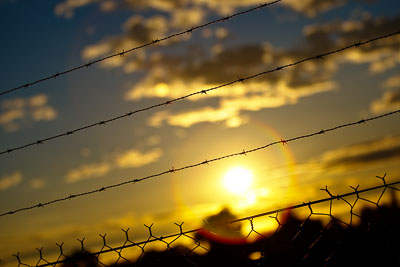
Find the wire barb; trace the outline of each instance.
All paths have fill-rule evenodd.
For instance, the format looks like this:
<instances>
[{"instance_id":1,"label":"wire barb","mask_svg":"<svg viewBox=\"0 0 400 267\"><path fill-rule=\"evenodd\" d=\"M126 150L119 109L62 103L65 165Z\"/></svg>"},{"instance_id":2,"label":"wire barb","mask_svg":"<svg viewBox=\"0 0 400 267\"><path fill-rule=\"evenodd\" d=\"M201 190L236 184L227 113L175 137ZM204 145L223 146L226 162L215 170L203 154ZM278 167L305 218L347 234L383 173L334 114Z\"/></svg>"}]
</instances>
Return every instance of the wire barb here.
<instances>
[{"instance_id":1,"label":"wire barb","mask_svg":"<svg viewBox=\"0 0 400 267\"><path fill-rule=\"evenodd\" d=\"M41 78L32 82L9 89L0 92L0 96L2 96L21 89L30 87L31 86L49 80L53 78L73 72L84 68L85 67L87 68L94 64L96 64L114 57L121 56L132 52L136 50L142 49L160 42L182 35L187 34L200 29L210 26L210 25L226 21L234 17L240 16L278 3L284 0L276 0L271 2L265 3L236 13L226 17L213 20L200 25L194 26L186 30L179 32L174 33L165 37L159 38L149 42L114 54L108 55L98 59L86 63L82 65L76 66L46 77Z\"/></svg>"},{"instance_id":2,"label":"wire barb","mask_svg":"<svg viewBox=\"0 0 400 267\"><path fill-rule=\"evenodd\" d=\"M315 132L287 139L283 139L264 145L247 150L244 149L240 152L225 155L208 160L207 159L207 163L221 160L237 156L244 155L261 150L263 150L274 145L281 144L285 144L299 140L316 136L322 133L320 131ZM137 178L126 181L120 183L108 185L103 187L101 191L108 189L114 188L129 184L133 184L150 179L164 175L168 173L173 173L184 170L197 167L205 164L205 161L200 161L200 162L189 165L182 167L176 168L172 167L171 169L157 173L146 176L141 178ZM70 195L66 197L55 199L41 204L42 206L46 206L73 198L77 197L81 197L89 195L100 192L98 188L97 190L88 191L74 195ZM356 121L332 127L323 131L326 132L330 132L338 130L344 128L359 125L358 121ZM5 216L32 209L38 206L36 204L35 206L20 208L15 210L2 213L0 217ZM383 118L388 116L393 115L398 113L398 111L394 111L366 119L364 121L371 121ZM377 176L377 178L381 179L386 187L387 187L385 180L386 174L382 177Z\"/></svg>"},{"instance_id":3,"label":"wire barb","mask_svg":"<svg viewBox=\"0 0 400 267\"><path fill-rule=\"evenodd\" d=\"M357 214L353 211L360 200L375 204L377 211L384 208L378 204L379 201L373 201L363 196L370 192L378 193L382 189L384 194L387 189L393 189L394 192L398 192L394 186L400 184L400 180L390 183L386 182L376 186L360 189L359 185L350 187L352 191L335 196L329 191L327 186L320 190L327 193L329 197L301 203L296 205L269 211L233 220L220 222L210 226L215 227L229 226L240 222L248 223L249 232L241 234L246 242L242 246L254 247L258 251L262 250L263 259L267 260L273 255L277 244L282 244L282 236L291 248L296 248L300 244L306 246L297 251L302 255L298 259L305 265L317 254L323 252L324 257L318 257L326 263L335 261L341 251L341 247L352 238L340 238L340 234L336 240L333 247L331 243L326 247L327 238L333 234L339 223L350 228L344 233L349 233L354 226L352 217L356 217L368 224L368 228L374 226L374 220L379 219L376 215L371 218L367 216ZM147 256L153 255L145 248L148 244L157 242L165 245L165 252L173 253L176 257L181 258L196 266L199 255L191 256L198 249L208 254L211 250L204 246L201 239L196 238L198 234L204 232L204 228L188 230L183 229L184 222L180 223L174 223L178 228L174 234L156 236L153 230L154 224L144 225L147 230L147 239L136 242L131 241L129 235L129 228L120 230L124 233L124 240L122 246L112 247L107 243L107 234L98 234L101 238L101 248L94 253L87 250L85 244L85 238L78 239L81 255L93 256L99 266L115 266L119 263L125 262L135 266L140 266ZM44 257L43 248L36 248L39 256L35 267L56 266L73 260L73 256L64 255L63 244L56 243L59 251L55 261L49 261ZM336 199L349 206L349 224L332 214L332 201ZM307 207L308 215L296 225L293 220L288 220L286 214L279 219L279 214L295 211ZM272 219L276 222L276 229L269 234L264 234L258 224L257 218ZM140 252L136 260L128 258L124 252L129 248L138 248ZM114 253L115 257L114 262L107 263L101 262L100 254ZM186 244L191 243L192 248L185 252L175 249L173 245L178 245L179 240ZM315 212L314 206L323 203L329 203L329 212ZM321 215L329 220L318 227L313 218ZM33 266L23 262L19 252L13 255L17 262L18 266ZM350 196L355 196L356 200L352 203L345 199ZM250 241L252 236L257 236L256 241ZM376 176L380 179L385 179L387 175L381 176ZM204 225L209 225L205 221ZM309 231L314 228L314 232Z\"/></svg>"},{"instance_id":4,"label":"wire barb","mask_svg":"<svg viewBox=\"0 0 400 267\"><path fill-rule=\"evenodd\" d=\"M156 104L120 115L95 123L89 124L75 129L69 132L77 132L87 130L93 127L122 119L132 115L150 110L155 108L159 108L173 103L174 102L179 101L198 95L206 94L206 92L214 91L219 89L239 82L243 82L247 80L253 79L260 76L270 74L274 72L278 71L301 64L307 61L316 60L318 56L313 56L311 57L302 59L298 61L284 65L276 67L276 68L257 73L250 76L244 77L240 77L237 79L217 86L202 90L177 98L169 100L168 101ZM364 45L379 40L391 37L399 34L398 31L373 38L363 42L359 45ZM37 144L34 142L22 145L16 147L8 150L0 151L0 155L8 154L17 150L25 149ZM346 50L354 47L354 45L350 45L345 47L344 47L324 53L325 54L318 55L323 57L327 56L342 52ZM41 140L43 143L51 140L56 139L67 136L69 134L58 134L43 139ZM369 120L362 119L357 123L364 123ZM393 112L394 113L400 112L400 109ZM125 51L126 54L128 51Z\"/></svg>"}]
</instances>

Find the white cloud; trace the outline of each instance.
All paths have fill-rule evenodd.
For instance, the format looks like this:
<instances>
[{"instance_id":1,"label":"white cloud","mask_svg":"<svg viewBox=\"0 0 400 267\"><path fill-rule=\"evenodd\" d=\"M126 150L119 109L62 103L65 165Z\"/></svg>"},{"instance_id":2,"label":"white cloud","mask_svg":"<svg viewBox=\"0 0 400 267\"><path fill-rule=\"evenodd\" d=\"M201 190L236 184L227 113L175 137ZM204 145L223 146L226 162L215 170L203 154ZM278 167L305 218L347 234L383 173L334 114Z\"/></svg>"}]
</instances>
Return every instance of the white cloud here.
<instances>
[{"instance_id":1,"label":"white cloud","mask_svg":"<svg viewBox=\"0 0 400 267\"><path fill-rule=\"evenodd\" d=\"M135 167L139 167L155 162L159 159L162 154L162 150L157 148L145 153L143 153L135 149L129 150L124 152L117 156L116 161L118 167L122 168Z\"/></svg>"},{"instance_id":2,"label":"white cloud","mask_svg":"<svg viewBox=\"0 0 400 267\"><path fill-rule=\"evenodd\" d=\"M0 114L0 124L6 132L11 132L16 131L21 128L21 124L22 124L28 120L39 121L48 121L53 120L57 117L57 113L55 109L51 106L47 104L48 100L48 96L44 94L38 94L26 99L22 98L18 98L6 100L1 103L2 111Z\"/></svg>"},{"instance_id":3,"label":"white cloud","mask_svg":"<svg viewBox=\"0 0 400 267\"><path fill-rule=\"evenodd\" d=\"M169 124L174 126L189 127L195 124L203 122L216 122L225 121L238 116L238 111L234 109L224 109L208 107L182 112L176 114L162 113L161 112L157 113L151 118L149 122L151 126L159 127L164 119Z\"/></svg>"},{"instance_id":4,"label":"white cloud","mask_svg":"<svg viewBox=\"0 0 400 267\"><path fill-rule=\"evenodd\" d=\"M69 18L73 17L74 13L74 10L80 7L83 7L89 4L99 2L98 0L67 0L65 1L60 3L56 5L54 11L56 15L66 17L64 18Z\"/></svg>"},{"instance_id":5,"label":"white cloud","mask_svg":"<svg viewBox=\"0 0 400 267\"><path fill-rule=\"evenodd\" d=\"M39 107L43 106L48 102L48 98L47 95L43 94L39 94L34 96L29 99L29 103L31 107Z\"/></svg>"},{"instance_id":6,"label":"white cloud","mask_svg":"<svg viewBox=\"0 0 400 267\"><path fill-rule=\"evenodd\" d=\"M399 109L400 109L400 91L392 92L394 91L386 91L381 98L373 101L370 108L373 113L377 114L392 111Z\"/></svg>"},{"instance_id":7,"label":"white cloud","mask_svg":"<svg viewBox=\"0 0 400 267\"><path fill-rule=\"evenodd\" d=\"M54 108L53 108L49 106L42 106L38 108L37 108L32 111L32 116L33 120L38 121L44 120L48 121L53 120L57 117L57 113Z\"/></svg>"},{"instance_id":8,"label":"white cloud","mask_svg":"<svg viewBox=\"0 0 400 267\"><path fill-rule=\"evenodd\" d=\"M155 127L161 127L165 121L170 125L184 127L186 128L198 123L207 122L215 123L223 121L226 127L238 127L247 122L247 117L242 114L245 111L257 111L266 108L275 108L285 105L297 103L298 99L305 96L314 94L318 92L323 92L331 90L335 88L335 84L331 82L327 82L299 88L295 90L292 89L283 81L273 86L267 83L252 83L243 85L239 84L232 85L214 93L218 96L223 96L219 103L219 107L211 107L209 106L172 113L168 111L164 111L156 112L148 121L149 125ZM213 95L214 91L208 94Z\"/></svg>"},{"instance_id":9,"label":"white cloud","mask_svg":"<svg viewBox=\"0 0 400 267\"><path fill-rule=\"evenodd\" d=\"M106 163L96 163L92 164L86 164L79 166L79 167L68 172L65 177L67 183L73 183L82 180L90 179L98 177L100 177L107 174L112 168L110 164Z\"/></svg>"},{"instance_id":10,"label":"white cloud","mask_svg":"<svg viewBox=\"0 0 400 267\"><path fill-rule=\"evenodd\" d=\"M198 7L194 7L196 8L178 9L172 12L171 17L172 15L172 26L175 28L180 28L187 29L193 26L201 24L203 21L205 16L205 12L202 8Z\"/></svg>"},{"instance_id":11,"label":"white cloud","mask_svg":"<svg viewBox=\"0 0 400 267\"><path fill-rule=\"evenodd\" d=\"M287 49L276 48L269 44L244 44L234 47L224 47L219 40L228 37L229 31L225 28L217 26L213 29L205 29L202 34L208 38L213 37L213 42L208 49L197 45L171 54L150 53L140 50L123 58L117 57L107 62L103 67L120 67L127 72L143 71L146 75L125 94L125 99L136 101L147 98L173 99L235 80L240 76L244 77L335 49L380 35L384 32L392 31L399 23L400 17L374 18L365 14L355 19L306 26L303 31L304 37L303 43ZM308 61L280 72L276 72L210 92L206 95L198 95L188 98L189 102L210 98L218 98L218 105L206 104L189 109L155 113L149 120L150 125L158 127L164 124L187 127L203 122L223 123L228 127L236 127L246 123L245 111L257 111L268 108L274 108L297 103L303 97L333 90L336 85L333 79L341 63L362 64L369 64L371 72L376 73L391 69L400 62L400 55L397 50L399 38L393 37L327 57L320 61ZM189 2L182 0L161 1L157 0L147 1L126 1L126 6L133 9L147 9L162 10L164 15L145 18L137 15L131 16L123 25L124 34L110 38L85 48L82 54L85 59L90 59L121 51L122 49L151 41L182 25L202 22L206 18L204 10L222 13L231 13L236 9L260 4L258 0L240 1L235 0L219 1L196 0ZM311 0L288 0L281 3L296 11L312 16L347 3L347 0L329 0L325 1Z\"/></svg>"},{"instance_id":12,"label":"white cloud","mask_svg":"<svg viewBox=\"0 0 400 267\"><path fill-rule=\"evenodd\" d=\"M98 4L100 9L105 12L108 12L119 9L129 9L136 12L139 10L150 10L168 13L173 19L173 21L180 22L176 27L188 25L188 21L197 21L201 22L203 18L199 19L199 13L208 13L215 12L222 15L230 14L241 8L247 8L261 4L259 0L248 0L244 1L232 0L194 0L190 1L184 0L126 0L122 1L102 0L66 0L56 5L54 11L56 15L66 18L71 18L74 14L75 10L92 4ZM286 6L297 12L303 13L309 16L314 16L319 13L341 6L350 1L346 0L326 0L322 1L318 0L285 0L279 4ZM371 0L362 0L366 2ZM183 16L183 20L179 16ZM196 10L193 15L193 10Z\"/></svg>"},{"instance_id":13,"label":"white cloud","mask_svg":"<svg viewBox=\"0 0 400 267\"><path fill-rule=\"evenodd\" d=\"M18 109L13 109L0 114L0 125L8 124L15 121L16 120L21 119L25 117L25 113L24 110Z\"/></svg>"},{"instance_id":14,"label":"white cloud","mask_svg":"<svg viewBox=\"0 0 400 267\"><path fill-rule=\"evenodd\" d=\"M129 150L113 155L109 160L101 162L95 163L85 164L71 170L65 175L65 181L68 183L72 183L84 180L96 178L104 176L113 170L117 169L130 168L136 168L144 166L154 162L158 161L162 154L162 150L158 148L145 152L142 152L138 150L134 149Z\"/></svg>"},{"instance_id":15,"label":"white cloud","mask_svg":"<svg viewBox=\"0 0 400 267\"><path fill-rule=\"evenodd\" d=\"M17 171L10 175L1 177L0 180L0 191L5 190L11 187L18 185L22 180L22 175L21 173Z\"/></svg>"}]
</instances>

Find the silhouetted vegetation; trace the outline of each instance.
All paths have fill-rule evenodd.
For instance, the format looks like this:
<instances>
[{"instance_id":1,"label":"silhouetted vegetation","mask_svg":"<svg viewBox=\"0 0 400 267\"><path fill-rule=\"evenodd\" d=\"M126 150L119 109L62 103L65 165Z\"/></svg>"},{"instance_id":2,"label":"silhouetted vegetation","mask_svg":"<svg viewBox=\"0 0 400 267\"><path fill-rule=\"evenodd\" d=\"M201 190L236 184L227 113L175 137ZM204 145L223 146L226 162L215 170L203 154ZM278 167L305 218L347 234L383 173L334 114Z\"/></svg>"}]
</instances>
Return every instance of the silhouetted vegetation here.
<instances>
[{"instance_id":1,"label":"silhouetted vegetation","mask_svg":"<svg viewBox=\"0 0 400 267\"><path fill-rule=\"evenodd\" d=\"M336 220L332 220L328 225L324 225L321 221L312 217L307 220L301 219L293 213L289 213L283 225L275 233L265 234L265 238L261 238L251 243L245 241L244 237L239 235L241 226L212 228L215 235L209 235L206 231L197 233L195 237L199 241L208 243L209 250L206 254L200 255L192 252L189 248L179 245L173 247L166 251L150 251L145 253L136 264L121 263L115 266L245 266L400 266L400 211L394 194L391 203L375 208L363 208L360 214L361 218L359 224L348 227ZM219 214L206 218L205 228L218 224L221 220L234 219L233 215L225 208ZM71 261L62 266L97 266L93 256L87 255L76 255L72 260L79 261L79 264L71 265ZM214 237L224 234L228 239L222 240ZM257 259L250 259L251 254L258 255Z\"/></svg>"}]
</instances>

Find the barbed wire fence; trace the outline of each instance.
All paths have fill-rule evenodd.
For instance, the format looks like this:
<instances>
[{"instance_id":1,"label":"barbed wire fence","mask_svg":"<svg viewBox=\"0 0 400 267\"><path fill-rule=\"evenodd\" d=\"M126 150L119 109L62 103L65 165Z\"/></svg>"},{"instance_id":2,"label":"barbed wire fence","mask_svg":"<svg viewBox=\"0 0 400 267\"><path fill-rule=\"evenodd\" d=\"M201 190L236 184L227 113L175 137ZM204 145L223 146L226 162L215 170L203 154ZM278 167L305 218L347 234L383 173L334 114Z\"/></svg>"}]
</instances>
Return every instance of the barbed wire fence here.
<instances>
[{"instance_id":1,"label":"barbed wire fence","mask_svg":"<svg viewBox=\"0 0 400 267\"><path fill-rule=\"evenodd\" d=\"M64 243L56 244L60 253L53 259L46 258L44 248L37 248L38 257L35 263L26 263L20 253L13 254L15 262L18 266L75 266L78 261L80 266L120 266L131 265L144 266L167 265L169 261L179 266L217 266L219 261L227 266L230 262L247 266L279 263L285 265L342 265L349 262L344 255L353 253L361 248L354 246L354 238L366 241L359 234L365 232L380 242L373 245L367 243L362 249L375 253L379 259L372 258L380 263L400 263L396 255L382 257L385 249L399 249L398 234L386 240L391 233L389 228L385 228L386 235L382 236L381 227L387 227L393 224L396 230L400 222L396 200L391 205L382 204L383 198L391 191L394 197L400 189L396 187L400 181L386 183L386 174L381 177L377 176L383 184L361 190L358 186L350 186L353 191L335 196L327 186L322 189L329 197L221 223L211 224L206 220L203 228L184 230L184 223L176 224L179 232L163 236L154 235L153 224L144 226L149 233L146 240L136 241L131 240L129 229L122 229L125 239L122 245L114 246L108 241L106 234L100 235L101 241L100 249L92 253L85 242L85 238L79 239L79 250L72 255L65 252ZM220 88L292 67L307 61L323 59L324 57L400 34L400 30L320 54L245 77L239 77L235 80L213 87L120 115L16 147L0 151L2 155L37 145L97 126L103 125L142 112L167 105L197 95L201 95ZM242 156L278 144L284 145L290 142L323 134L346 127L357 125L400 113L400 109L380 115L340 125L284 140L280 140L258 147L214 158L178 168L174 168L144 177L102 187L98 189L68 196L2 213L0 217L31 209L43 207L55 203L104 191L109 189L139 182L166 174L204 165L235 156ZM187 34L204 27L281 2L277 0L216 20L155 40L143 45L119 52L25 84L0 92L0 96L31 86L92 65L116 56L122 56L134 51L180 35ZM340 204L349 208L347 221L334 213L332 209ZM277 228L271 233L264 232L264 228L257 225L264 220L272 220ZM291 212L306 208L307 216L301 219L294 216ZM374 209L366 209L359 213L355 210L362 204L373 205ZM327 204L328 210L317 212L316 205ZM219 235L219 231L226 232L234 236L226 238ZM377 199L365 195L369 192L379 193ZM356 264L369 258L364 254L364 258L354 259ZM240 230L244 223L248 230L245 234ZM324 223L315 221L315 218L324 218ZM381 244L385 248L378 248Z\"/></svg>"},{"instance_id":2,"label":"barbed wire fence","mask_svg":"<svg viewBox=\"0 0 400 267\"><path fill-rule=\"evenodd\" d=\"M75 194L71 194L67 196L55 199L45 202L41 202L37 204L16 209L1 213L0 216L1 217L37 208L42 208L46 206L65 201L106 191L106 190L123 186L130 184L134 184L165 175L205 165L218 161L240 156L247 156L247 154L266 149L272 146L280 144L285 145L291 142L297 141L302 139L309 138L335 131L340 129L362 124L400 113L400 109L376 116L347 123L335 126L327 129L323 129L310 133L286 139L279 140L254 148L243 150L239 152L224 155L210 159L208 159L195 163L181 167L175 168L173 167L167 170L149 175L144 177L131 179L118 183L100 187L100 188Z\"/></svg>"},{"instance_id":3,"label":"barbed wire fence","mask_svg":"<svg viewBox=\"0 0 400 267\"><path fill-rule=\"evenodd\" d=\"M19 253L14 254L14 262L19 266L140 266L153 266L173 264L173 266L218 266L218 261L227 266L230 262L244 266L257 266L277 263L289 266L341 266L352 263L360 266L362 262L372 263L376 261L384 265L394 263L400 263L397 253L388 256L385 251L398 249L400 210L397 199L399 180L388 183L385 176L376 176L380 181L379 185L362 189L358 186L350 186L351 192L335 195L327 186L321 189L328 197L237 219L221 222L209 218L205 220L203 228L184 230L184 223L174 223L178 229L177 233L164 236L154 235L153 225L144 225L148 233L147 239L140 241L133 241L129 235L129 229L122 229L125 239L121 246L110 246L105 234L101 235L101 247L95 252L90 252L85 243L85 238L78 239L79 247L72 255L67 255L64 250L64 243L58 244L59 253L51 260L44 256L45 252L43 248L37 248L38 256L34 264L23 261L23 256ZM262 226L267 220L275 222L275 229L267 231ZM347 211L335 213L335 207L344 206ZM305 218L294 214L303 208ZM391 194L391 202L386 199L387 194ZM319 204L325 204L322 212ZM223 231L231 236L223 237ZM373 254L364 253L370 249ZM396 232L391 231L393 226ZM246 230L241 230L245 226Z\"/></svg>"},{"instance_id":4,"label":"barbed wire fence","mask_svg":"<svg viewBox=\"0 0 400 267\"><path fill-rule=\"evenodd\" d=\"M270 69L245 77L238 77L237 79L206 89L201 90L176 98L165 101L157 104L134 110L132 110L120 115L105 119L70 130L54 135L50 136L31 142L0 151L0 155L9 154L13 152L35 146L42 145L50 141L71 135L75 133L87 130L97 126L103 126L107 124L139 113L166 106L182 100L190 98L197 95L204 95L212 91L235 84L240 83L266 75L299 65L309 61L320 60L331 55L337 54L352 48L357 48L377 41L395 36L400 35L400 30L386 34L378 36L368 40L359 42L320 54L309 57Z\"/></svg>"},{"instance_id":5,"label":"barbed wire fence","mask_svg":"<svg viewBox=\"0 0 400 267\"><path fill-rule=\"evenodd\" d=\"M268 7L283 1L284 0L276 0L271 2L261 3L254 7L217 19L210 21L200 25L194 26L188 29L178 32L172 34L161 38L158 38L147 43L134 47L112 54L97 59L71 68L66 70L49 75L34 81L28 82L24 84L11 88L4 90L0 93L0 97L2 96L18 90L24 89L51 79L55 79L59 77L78 70L88 68L91 66L106 60L116 57L122 57L137 50L139 50L168 40L180 36L193 33L193 32L211 25L227 21L233 18L249 13Z\"/></svg>"}]
</instances>

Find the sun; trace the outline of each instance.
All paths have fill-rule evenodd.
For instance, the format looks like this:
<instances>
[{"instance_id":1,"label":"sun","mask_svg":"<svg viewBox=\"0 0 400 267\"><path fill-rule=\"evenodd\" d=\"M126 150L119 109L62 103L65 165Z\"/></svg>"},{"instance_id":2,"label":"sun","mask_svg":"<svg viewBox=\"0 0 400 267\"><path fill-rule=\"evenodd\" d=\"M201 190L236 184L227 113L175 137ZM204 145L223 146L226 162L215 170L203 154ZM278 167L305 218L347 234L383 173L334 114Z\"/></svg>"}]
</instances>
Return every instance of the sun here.
<instances>
[{"instance_id":1,"label":"sun","mask_svg":"<svg viewBox=\"0 0 400 267\"><path fill-rule=\"evenodd\" d=\"M252 184L253 180L253 175L251 171L250 170L243 167L233 167L226 173L223 179L223 185L225 189L232 193L237 194L242 194L248 191Z\"/></svg>"}]
</instances>

